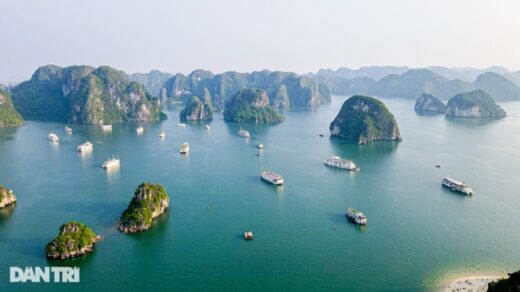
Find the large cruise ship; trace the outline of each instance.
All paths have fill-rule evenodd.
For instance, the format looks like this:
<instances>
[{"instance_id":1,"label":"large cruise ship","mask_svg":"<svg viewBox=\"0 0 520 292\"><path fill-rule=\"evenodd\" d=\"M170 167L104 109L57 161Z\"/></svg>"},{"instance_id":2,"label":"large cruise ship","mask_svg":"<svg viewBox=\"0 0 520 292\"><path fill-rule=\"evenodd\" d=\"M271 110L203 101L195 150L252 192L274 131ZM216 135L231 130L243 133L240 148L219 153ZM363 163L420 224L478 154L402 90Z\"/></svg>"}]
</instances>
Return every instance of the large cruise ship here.
<instances>
[{"instance_id":1,"label":"large cruise ship","mask_svg":"<svg viewBox=\"0 0 520 292\"><path fill-rule=\"evenodd\" d=\"M333 167L338 168L355 171L358 171L359 169L353 161L344 159L338 156L333 155L326 160L324 162L325 165Z\"/></svg>"},{"instance_id":2,"label":"large cruise ship","mask_svg":"<svg viewBox=\"0 0 520 292\"><path fill-rule=\"evenodd\" d=\"M239 130L238 135L242 137L246 138L246 139L251 137L249 132L245 130Z\"/></svg>"},{"instance_id":3,"label":"large cruise ship","mask_svg":"<svg viewBox=\"0 0 520 292\"><path fill-rule=\"evenodd\" d=\"M282 185L284 180L282 176L276 173L268 171L261 171L261 177L262 179L275 185Z\"/></svg>"},{"instance_id":4,"label":"large cruise ship","mask_svg":"<svg viewBox=\"0 0 520 292\"><path fill-rule=\"evenodd\" d=\"M136 131L137 134L142 134L144 132L144 128L141 126L139 127L137 127L135 131Z\"/></svg>"},{"instance_id":5,"label":"large cruise ship","mask_svg":"<svg viewBox=\"0 0 520 292\"><path fill-rule=\"evenodd\" d=\"M107 169L121 165L120 164L120 160L114 156L112 158L108 158L102 165L103 168L106 169Z\"/></svg>"},{"instance_id":6,"label":"large cruise ship","mask_svg":"<svg viewBox=\"0 0 520 292\"><path fill-rule=\"evenodd\" d=\"M448 176L449 177L444 177L442 180L442 185L449 188L453 191L459 192L464 194L467 195L472 195L474 194L472 189L464 182L453 179Z\"/></svg>"},{"instance_id":7,"label":"large cruise ship","mask_svg":"<svg viewBox=\"0 0 520 292\"><path fill-rule=\"evenodd\" d=\"M49 133L48 138L49 141L56 143L60 142L59 141L58 135L57 135L53 133Z\"/></svg>"},{"instance_id":8,"label":"large cruise ship","mask_svg":"<svg viewBox=\"0 0 520 292\"><path fill-rule=\"evenodd\" d=\"M91 142L87 141L86 142L82 144L77 147L77 152L83 153L88 152L93 150L93 144Z\"/></svg>"},{"instance_id":9,"label":"large cruise ship","mask_svg":"<svg viewBox=\"0 0 520 292\"><path fill-rule=\"evenodd\" d=\"M348 208L346 212L346 217L352 220L356 223L362 225L366 225L367 223L367 218L363 213L352 208Z\"/></svg>"}]
</instances>

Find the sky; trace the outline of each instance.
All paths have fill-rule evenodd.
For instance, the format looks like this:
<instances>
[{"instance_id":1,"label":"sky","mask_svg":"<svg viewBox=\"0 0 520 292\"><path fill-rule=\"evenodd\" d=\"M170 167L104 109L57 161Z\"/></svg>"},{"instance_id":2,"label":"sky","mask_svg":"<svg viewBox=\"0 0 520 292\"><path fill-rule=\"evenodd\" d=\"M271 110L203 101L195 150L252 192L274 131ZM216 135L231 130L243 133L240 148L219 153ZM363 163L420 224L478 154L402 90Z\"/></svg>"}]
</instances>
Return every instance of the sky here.
<instances>
[{"instance_id":1,"label":"sky","mask_svg":"<svg viewBox=\"0 0 520 292\"><path fill-rule=\"evenodd\" d=\"M505 66L513 70L520 70L520 0L272 0L138 0L0 0L0 83L28 80L37 67L48 64L63 66L81 64L96 66L108 65L129 73L149 71L155 69L173 73L179 72L188 73L195 69L207 69L217 73L232 70L244 72L263 69L293 71L299 73L314 72L321 68L357 67L376 65L392 65L422 67L429 65L487 67L493 65Z\"/></svg>"}]
</instances>

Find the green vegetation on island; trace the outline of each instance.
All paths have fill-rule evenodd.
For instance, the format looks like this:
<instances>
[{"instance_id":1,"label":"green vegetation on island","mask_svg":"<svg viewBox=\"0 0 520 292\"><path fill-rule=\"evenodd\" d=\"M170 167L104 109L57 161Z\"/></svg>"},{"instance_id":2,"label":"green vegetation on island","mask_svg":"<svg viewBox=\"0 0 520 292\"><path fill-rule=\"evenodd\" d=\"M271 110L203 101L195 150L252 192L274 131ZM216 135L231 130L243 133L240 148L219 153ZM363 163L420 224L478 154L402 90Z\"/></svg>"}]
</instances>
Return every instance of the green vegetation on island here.
<instances>
[{"instance_id":1,"label":"green vegetation on island","mask_svg":"<svg viewBox=\"0 0 520 292\"><path fill-rule=\"evenodd\" d=\"M136 190L132 199L127 209L122 213L118 227L121 232L126 233L133 233L147 230L151 225L153 220L163 214L169 206L170 198L161 184L142 183Z\"/></svg>"},{"instance_id":2,"label":"green vegetation on island","mask_svg":"<svg viewBox=\"0 0 520 292\"><path fill-rule=\"evenodd\" d=\"M206 94L204 100L202 101L196 96L190 97L186 103L185 107L180 113L180 121L196 121L211 120L214 109L211 99L211 97Z\"/></svg>"},{"instance_id":3,"label":"green vegetation on island","mask_svg":"<svg viewBox=\"0 0 520 292\"><path fill-rule=\"evenodd\" d=\"M496 118L505 117L506 113L495 101L489 94L482 90L475 90L470 92L462 93L456 95L449 100L446 110L446 116L451 117L478 118Z\"/></svg>"},{"instance_id":4,"label":"green vegetation on island","mask_svg":"<svg viewBox=\"0 0 520 292\"><path fill-rule=\"evenodd\" d=\"M12 100L10 94L5 91L0 86L0 128L13 127L19 126L23 125L24 121L22 117L16 110L13 105Z\"/></svg>"},{"instance_id":5,"label":"green vegetation on island","mask_svg":"<svg viewBox=\"0 0 520 292\"><path fill-rule=\"evenodd\" d=\"M444 113L446 106L441 100L434 96L429 94L423 93L417 100L415 104L415 111L420 112L421 112Z\"/></svg>"},{"instance_id":6,"label":"green vegetation on island","mask_svg":"<svg viewBox=\"0 0 520 292\"><path fill-rule=\"evenodd\" d=\"M13 190L11 190L7 188L2 185L0 185L0 208L4 208L5 207L13 204L16 203L16 197L14 194Z\"/></svg>"},{"instance_id":7,"label":"green vegetation on island","mask_svg":"<svg viewBox=\"0 0 520 292\"><path fill-rule=\"evenodd\" d=\"M188 76L182 74L178 74L166 81L163 86L161 97L172 100L185 102L192 96L204 96L204 91L207 91L216 109L220 111L224 109L226 102L230 100L239 90L247 88L254 88L265 90L268 95L271 99L271 105L281 108L287 108L290 106L314 106L325 103L330 103L331 97L330 90L326 85L317 83L316 81L306 76L301 76L294 73L277 71L273 72L265 70L249 73L227 72L215 75L209 71L201 70L195 70Z\"/></svg>"},{"instance_id":8,"label":"green vegetation on island","mask_svg":"<svg viewBox=\"0 0 520 292\"><path fill-rule=\"evenodd\" d=\"M508 278L502 279L493 282L489 282L487 291L490 292L511 292L520 291L520 271L510 273Z\"/></svg>"},{"instance_id":9,"label":"green vegetation on island","mask_svg":"<svg viewBox=\"0 0 520 292\"><path fill-rule=\"evenodd\" d=\"M224 115L224 120L227 121L234 122L273 123L277 123L283 121L284 119L283 115L275 108L270 106L269 98L265 91L257 89L242 89L228 102L226 104Z\"/></svg>"},{"instance_id":10,"label":"green vegetation on island","mask_svg":"<svg viewBox=\"0 0 520 292\"><path fill-rule=\"evenodd\" d=\"M101 237L95 234L92 229L82 223L74 221L70 221L60 227L60 232L58 236L50 242L47 245L45 249L46 256L51 259L65 259L80 256L88 253L94 251L94 245L101 240Z\"/></svg>"},{"instance_id":11,"label":"green vegetation on island","mask_svg":"<svg viewBox=\"0 0 520 292\"><path fill-rule=\"evenodd\" d=\"M330 131L332 136L340 137L354 143L363 144L378 140L387 141L400 141L400 135L398 126L392 114L387 108L382 101L368 96L356 95L346 100L342 106L340 111L334 120L330 125Z\"/></svg>"},{"instance_id":12,"label":"green vegetation on island","mask_svg":"<svg viewBox=\"0 0 520 292\"><path fill-rule=\"evenodd\" d=\"M38 68L30 80L21 83L12 90L12 97L15 108L27 119L49 120L72 123L107 124L131 121L136 122L157 121L166 117L160 110L160 102L158 98L153 98L140 83L129 81L125 73L106 66L96 68L88 66L72 66L64 68L52 65L48 65Z\"/></svg>"},{"instance_id":13,"label":"green vegetation on island","mask_svg":"<svg viewBox=\"0 0 520 292\"><path fill-rule=\"evenodd\" d=\"M168 79L172 77L172 74L166 73L157 70L153 70L148 73L136 73L128 75L129 80L134 81L143 85L149 93L150 92L154 96L160 96L162 86Z\"/></svg>"}]
</instances>

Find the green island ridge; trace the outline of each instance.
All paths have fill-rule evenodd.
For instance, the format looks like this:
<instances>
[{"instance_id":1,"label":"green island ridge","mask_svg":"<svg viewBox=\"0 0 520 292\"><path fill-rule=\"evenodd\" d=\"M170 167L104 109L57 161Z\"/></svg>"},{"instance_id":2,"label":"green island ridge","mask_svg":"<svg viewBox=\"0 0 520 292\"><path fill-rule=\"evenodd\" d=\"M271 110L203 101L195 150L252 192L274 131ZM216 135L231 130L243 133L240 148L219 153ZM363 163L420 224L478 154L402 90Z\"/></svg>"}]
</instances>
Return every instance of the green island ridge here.
<instances>
[{"instance_id":1,"label":"green island ridge","mask_svg":"<svg viewBox=\"0 0 520 292\"><path fill-rule=\"evenodd\" d=\"M363 144L378 140L387 141L400 141L400 135L398 127L394 117L382 101L372 97L360 95L356 95L346 100L343 104L340 111L329 127L331 135L342 138L354 143Z\"/></svg>"},{"instance_id":2,"label":"green island ridge","mask_svg":"<svg viewBox=\"0 0 520 292\"><path fill-rule=\"evenodd\" d=\"M243 123L241 122L266 123L275 123L282 122L284 119L283 115L275 108L270 106L269 97L265 91L257 89L242 89L228 102L226 104L224 115L224 121Z\"/></svg>"},{"instance_id":3,"label":"green island ridge","mask_svg":"<svg viewBox=\"0 0 520 292\"><path fill-rule=\"evenodd\" d=\"M180 121L196 121L211 120L214 109L211 99L206 89L203 102L197 96L193 96L188 99L186 103L185 107L180 113Z\"/></svg>"},{"instance_id":4,"label":"green island ridge","mask_svg":"<svg viewBox=\"0 0 520 292\"><path fill-rule=\"evenodd\" d=\"M96 235L89 227L82 223L74 221L70 221L60 227L60 231L59 235L46 245L45 251L47 258L54 259L65 259L80 256L92 252L94 249L94 245L102 239L101 236Z\"/></svg>"},{"instance_id":5,"label":"green island ridge","mask_svg":"<svg viewBox=\"0 0 520 292\"><path fill-rule=\"evenodd\" d=\"M12 97L15 108L27 119L46 120L73 123L100 124L107 124L131 121L136 122L158 121L167 117L161 112L159 99L151 96L140 83L129 81L128 76L123 72L107 66L96 68L88 66L71 66L63 68L53 65L47 65L37 69L29 81L22 82L12 90Z\"/></svg>"},{"instance_id":6,"label":"green island ridge","mask_svg":"<svg viewBox=\"0 0 520 292\"><path fill-rule=\"evenodd\" d=\"M476 118L498 118L505 117L506 113L495 101L489 94L482 90L475 90L470 92L462 93L456 95L449 100L446 110L446 116L451 117Z\"/></svg>"},{"instance_id":7,"label":"green island ridge","mask_svg":"<svg viewBox=\"0 0 520 292\"><path fill-rule=\"evenodd\" d=\"M207 91L217 111L224 110L225 105L239 90L247 88L255 88L265 90L271 99L270 101L272 106L285 109L291 106L317 106L317 105L331 102L331 94L329 88L324 84L319 83L307 76L301 76L294 73L277 71L273 72L266 70L249 73L227 72L216 75L209 71L201 70L196 70L187 76L179 73L174 76L165 82L161 90L161 97L168 100L185 102L192 96L204 96L204 92Z\"/></svg>"},{"instance_id":8,"label":"green island ridge","mask_svg":"<svg viewBox=\"0 0 520 292\"><path fill-rule=\"evenodd\" d=\"M501 279L493 282L489 282L487 291L490 292L500 292L504 291L509 292L520 291L520 271L515 271L517 272L509 273L509 278Z\"/></svg>"},{"instance_id":9,"label":"green island ridge","mask_svg":"<svg viewBox=\"0 0 520 292\"><path fill-rule=\"evenodd\" d=\"M444 113L446 108L446 105L438 98L430 94L424 93L416 100L415 107L414 107L416 112L423 112L440 113Z\"/></svg>"},{"instance_id":10,"label":"green island ridge","mask_svg":"<svg viewBox=\"0 0 520 292\"><path fill-rule=\"evenodd\" d=\"M15 127L23 125L24 121L22 117L16 110L13 105L13 103L10 94L5 91L0 86L0 128Z\"/></svg>"},{"instance_id":11,"label":"green island ridge","mask_svg":"<svg viewBox=\"0 0 520 292\"><path fill-rule=\"evenodd\" d=\"M0 185L0 208L3 208L7 206L15 204L17 199L12 190L11 190L7 188L2 185Z\"/></svg>"},{"instance_id":12,"label":"green island ridge","mask_svg":"<svg viewBox=\"0 0 520 292\"><path fill-rule=\"evenodd\" d=\"M155 219L164 213L169 206L170 198L161 184L142 183L135 191L135 193L127 209L121 215L118 227L119 230L124 233L133 233L143 231L149 229L154 219Z\"/></svg>"}]
</instances>

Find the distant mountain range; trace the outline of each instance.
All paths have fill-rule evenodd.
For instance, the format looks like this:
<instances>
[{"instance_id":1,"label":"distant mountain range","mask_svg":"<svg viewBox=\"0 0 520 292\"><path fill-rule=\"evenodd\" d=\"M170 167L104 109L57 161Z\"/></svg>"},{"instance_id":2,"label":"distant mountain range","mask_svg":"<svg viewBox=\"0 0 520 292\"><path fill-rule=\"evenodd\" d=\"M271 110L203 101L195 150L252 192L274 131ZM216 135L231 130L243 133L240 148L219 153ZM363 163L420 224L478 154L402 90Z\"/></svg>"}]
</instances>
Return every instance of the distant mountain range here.
<instances>
[{"instance_id":1,"label":"distant mountain range","mask_svg":"<svg viewBox=\"0 0 520 292\"><path fill-rule=\"evenodd\" d=\"M470 68L462 68L452 69L444 67L430 67L430 69L406 69L406 67L367 67L357 70L348 70L344 68L333 71L321 70L315 74L310 74L317 82L327 85L331 90L333 94L351 95L364 94L386 97L400 97L414 99L418 98L422 93L430 94L446 100L459 93L471 91L477 89L481 89L489 93L498 101L511 101L520 100L520 85L514 82L515 78L520 76L520 72L512 72L502 67L489 67L490 71L479 70ZM401 73L392 73L381 78L382 74L389 72L403 72ZM340 76L350 76L351 78ZM462 79L453 77L461 77ZM474 80L470 82L466 80Z\"/></svg>"}]
</instances>

